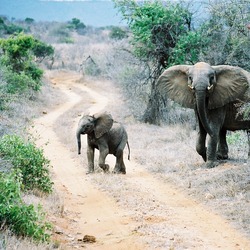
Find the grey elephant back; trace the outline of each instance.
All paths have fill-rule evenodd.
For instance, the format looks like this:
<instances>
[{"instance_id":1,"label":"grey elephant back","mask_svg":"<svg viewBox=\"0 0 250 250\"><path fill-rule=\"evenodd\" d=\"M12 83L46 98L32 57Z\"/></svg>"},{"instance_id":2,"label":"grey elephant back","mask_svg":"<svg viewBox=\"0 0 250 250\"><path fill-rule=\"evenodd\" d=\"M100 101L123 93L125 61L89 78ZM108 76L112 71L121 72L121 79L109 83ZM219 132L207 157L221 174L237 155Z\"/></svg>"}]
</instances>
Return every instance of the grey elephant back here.
<instances>
[{"instance_id":1,"label":"grey elephant back","mask_svg":"<svg viewBox=\"0 0 250 250\"><path fill-rule=\"evenodd\" d=\"M112 127L108 133L108 137L110 138L110 144L114 147L118 146L122 143L124 144L124 148L128 139L128 136L126 131L124 127L121 123L115 122L114 122Z\"/></svg>"}]
</instances>

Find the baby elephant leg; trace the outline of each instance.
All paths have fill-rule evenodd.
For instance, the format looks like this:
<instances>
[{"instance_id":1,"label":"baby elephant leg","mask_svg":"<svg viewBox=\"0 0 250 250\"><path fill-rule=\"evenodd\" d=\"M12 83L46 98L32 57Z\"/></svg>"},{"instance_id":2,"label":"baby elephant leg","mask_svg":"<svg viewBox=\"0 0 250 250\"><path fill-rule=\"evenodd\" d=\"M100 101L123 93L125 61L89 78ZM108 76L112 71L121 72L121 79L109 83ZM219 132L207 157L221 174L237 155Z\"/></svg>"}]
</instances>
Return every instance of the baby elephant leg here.
<instances>
[{"instance_id":1,"label":"baby elephant leg","mask_svg":"<svg viewBox=\"0 0 250 250\"><path fill-rule=\"evenodd\" d=\"M109 165L107 164L105 164L105 160L109 152L110 151L106 148L104 149L100 149L99 162L99 167L102 168L105 173L109 172Z\"/></svg>"},{"instance_id":2,"label":"baby elephant leg","mask_svg":"<svg viewBox=\"0 0 250 250\"><path fill-rule=\"evenodd\" d=\"M125 165L123 159L123 149L118 149L116 153L116 162L115 167L113 171L113 173L120 174L126 174L126 170Z\"/></svg>"}]
</instances>

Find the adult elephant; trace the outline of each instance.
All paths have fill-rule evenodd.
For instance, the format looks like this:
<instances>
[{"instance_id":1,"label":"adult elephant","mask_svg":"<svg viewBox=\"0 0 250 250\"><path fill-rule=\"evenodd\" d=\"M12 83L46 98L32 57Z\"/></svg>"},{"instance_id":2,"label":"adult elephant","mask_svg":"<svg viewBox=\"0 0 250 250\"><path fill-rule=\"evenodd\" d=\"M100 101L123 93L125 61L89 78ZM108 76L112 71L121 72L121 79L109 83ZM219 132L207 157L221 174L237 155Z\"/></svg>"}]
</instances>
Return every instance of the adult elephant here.
<instances>
[{"instance_id":1,"label":"adult elephant","mask_svg":"<svg viewBox=\"0 0 250 250\"><path fill-rule=\"evenodd\" d=\"M100 153L99 156L99 167L103 169L105 173L109 171L109 165L104 162L108 154L113 154L116 158L116 163L114 168L113 173L117 173L126 174L126 170L125 165L123 159L123 151L127 143L129 152L130 157L130 152L127 133L123 125L117 122L114 122L112 117L109 113L105 112L101 112L92 116L88 115L83 116L79 121L76 133L78 146L78 154L82 153L81 152L81 134L87 134L87 149L88 169L88 173L94 172L94 153L95 149L98 149Z\"/></svg>"},{"instance_id":2,"label":"adult elephant","mask_svg":"<svg viewBox=\"0 0 250 250\"><path fill-rule=\"evenodd\" d=\"M224 159L228 158L228 147L226 141L226 130L246 130L250 128L250 120L244 120L238 115L238 108L245 102L250 101L250 91L249 87L250 81L250 73L241 68L227 65L211 66L205 62L200 62L192 66L186 65L181 65L173 66L164 71L157 81L157 88L160 93L173 100L185 107L194 109L196 114L199 126L198 136L196 144L196 150L203 158L205 162L205 167L211 168L217 165L216 156ZM209 139L206 148L206 137L208 133Z\"/></svg>"}]
</instances>

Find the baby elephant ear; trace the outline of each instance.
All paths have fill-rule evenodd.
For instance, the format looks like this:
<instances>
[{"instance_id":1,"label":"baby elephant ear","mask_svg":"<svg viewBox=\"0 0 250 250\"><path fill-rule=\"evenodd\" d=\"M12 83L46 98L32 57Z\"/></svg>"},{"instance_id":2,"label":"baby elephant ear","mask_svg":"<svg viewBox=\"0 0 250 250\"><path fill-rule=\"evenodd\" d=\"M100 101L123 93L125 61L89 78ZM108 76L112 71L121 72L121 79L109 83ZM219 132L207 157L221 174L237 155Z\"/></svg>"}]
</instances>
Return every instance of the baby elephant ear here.
<instances>
[{"instance_id":1,"label":"baby elephant ear","mask_svg":"<svg viewBox=\"0 0 250 250\"><path fill-rule=\"evenodd\" d=\"M230 102L234 101L237 99L244 101L249 101L250 94L249 93L250 77L250 73L246 71L239 67L232 66L226 65L220 65L216 66L211 67L215 70L216 78L216 83L214 91L210 94L208 108L211 109L218 108L223 106Z\"/></svg>"},{"instance_id":2,"label":"baby elephant ear","mask_svg":"<svg viewBox=\"0 0 250 250\"><path fill-rule=\"evenodd\" d=\"M189 69L193 66L183 65L176 65L178 66L173 66L164 71L157 81L156 86L158 93L165 98L169 98L178 103L184 107L190 108L194 108L195 106L195 101L194 96L189 86L188 85L188 79Z\"/></svg>"},{"instance_id":3,"label":"baby elephant ear","mask_svg":"<svg viewBox=\"0 0 250 250\"><path fill-rule=\"evenodd\" d=\"M99 138L110 130L113 124L113 120L112 115L106 112L104 113L99 113L94 115L95 121L95 126L94 130L96 138Z\"/></svg>"}]
</instances>

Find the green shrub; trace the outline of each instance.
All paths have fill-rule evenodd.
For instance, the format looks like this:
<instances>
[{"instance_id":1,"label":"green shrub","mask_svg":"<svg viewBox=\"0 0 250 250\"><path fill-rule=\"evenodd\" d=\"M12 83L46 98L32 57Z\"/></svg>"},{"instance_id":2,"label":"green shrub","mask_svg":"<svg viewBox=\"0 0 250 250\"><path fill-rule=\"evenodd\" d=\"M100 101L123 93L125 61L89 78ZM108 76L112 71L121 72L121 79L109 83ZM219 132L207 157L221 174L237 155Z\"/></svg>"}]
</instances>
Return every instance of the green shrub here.
<instances>
[{"instance_id":1,"label":"green shrub","mask_svg":"<svg viewBox=\"0 0 250 250\"><path fill-rule=\"evenodd\" d=\"M40 62L46 57L52 57L54 53L54 49L51 45L47 45L47 44L38 40L37 39L32 50L35 56L38 60Z\"/></svg>"},{"instance_id":2,"label":"green shrub","mask_svg":"<svg viewBox=\"0 0 250 250\"><path fill-rule=\"evenodd\" d=\"M30 89L35 90L35 91L39 90L41 86L41 82L37 82L23 72L21 73L17 73L10 71L6 71L5 74L5 79L7 83L4 87L4 91L5 89L6 93L13 94L22 93Z\"/></svg>"},{"instance_id":3,"label":"green shrub","mask_svg":"<svg viewBox=\"0 0 250 250\"><path fill-rule=\"evenodd\" d=\"M23 30L23 28L14 24L9 24L11 25L6 25L5 28L6 35L7 34L21 33Z\"/></svg>"},{"instance_id":4,"label":"green shrub","mask_svg":"<svg viewBox=\"0 0 250 250\"><path fill-rule=\"evenodd\" d=\"M21 33L21 34L11 36L6 39L0 39L0 46L3 52L0 59L1 66L6 68L6 72L7 76L4 75L11 88L10 93L15 93L26 88L30 88L36 91L40 89L43 72L34 62L35 57L41 61L47 56L51 56L54 52L52 47L41 42L36 39L32 36Z\"/></svg>"},{"instance_id":5,"label":"green shrub","mask_svg":"<svg viewBox=\"0 0 250 250\"><path fill-rule=\"evenodd\" d=\"M11 35L9 34L19 33L23 31L23 28L12 23L8 25L9 24L6 24L4 19L1 16L0 18L0 33L6 34Z\"/></svg>"},{"instance_id":6,"label":"green shrub","mask_svg":"<svg viewBox=\"0 0 250 250\"><path fill-rule=\"evenodd\" d=\"M61 43L74 43L74 41L72 37L71 38L71 33L69 29L66 25L60 25L60 26L56 28L52 31L51 35L54 36L58 37L58 42Z\"/></svg>"},{"instance_id":7,"label":"green shrub","mask_svg":"<svg viewBox=\"0 0 250 250\"><path fill-rule=\"evenodd\" d=\"M76 30L77 33L81 35L85 34L86 25L80 21L80 20L76 18L72 18L72 20L68 22L67 28L70 29Z\"/></svg>"},{"instance_id":8,"label":"green shrub","mask_svg":"<svg viewBox=\"0 0 250 250\"><path fill-rule=\"evenodd\" d=\"M121 40L128 37L128 35L126 31L119 27L112 27L111 30L110 35L109 35L111 39L120 40Z\"/></svg>"},{"instance_id":9,"label":"green shrub","mask_svg":"<svg viewBox=\"0 0 250 250\"><path fill-rule=\"evenodd\" d=\"M61 37L59 40L60 43L73 44L74 43L74 39L70 37Z\"/></svg>"},{"instance_id":10,"label":"green shrub","mask_svg":"<svg viewBox=\"0 0 250 250\"><path fill-rule=\"evenodd\" d=\"M32 238L36 241L48 241L50 237L49 232L51 229L51 225L45 221L45 215L42 211L41 206L35 207L32 205L28 205L23 202L21 196L22 175L18 172L19 171L7 174L1 173L0 174L0 225L9 227L12 232L19 236L27 236Z\"/></svg>"},{"instance_id":11,"label":"green shrub","mask_svg":"<svg viewBox=\"0 0 250 250\"><path fill-rule=\"evenodd\" d=\"M0 153L4 159L9 160L15 168L21 170L23 187L26 191L27 190L37 189L45 193L52 193L52 182L50 177L49 166L49 160L45 158L43 154L43 150L36 148L34 144L30 141L26 142L18 136L14 135L4 135L0 140Z\"/></svg>"},{"instance_id":12,"label":"green shrub","mask_svg":"<svg viewBox=\"0 0 250 250\"><path fill-rule=\"evenodd\" d=\"M228 133L227 138L227 140L228 144L234 145L233 144L239 145L242 140L242 135L241 131L235 131L237 132L232 132Z\"/></svg>"},{"instance_id":13,"label":"green shrub","mask_svg":"<svg viewBox=\"0 0 250 250\"><path fill-rule=\"evenodd\" d=\"M27 24L31 24L35 22L36 21L32 18L26 17L28 18L24 18L26 19L24 20Z\"/></svg>"},{"instance_id":14,"label":"green shrub","mask_svg":"<svg viewBox=\"0 0 250 250\"><path fill-rule=\"evenodd\" d=\"M2 88L0 86L0 111L2 111L6 109L7 109L8 103L12 101L13 99L14 101L14 96L10 94L6 93L6 91Z\"/></svg>"}]
</instances>

